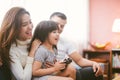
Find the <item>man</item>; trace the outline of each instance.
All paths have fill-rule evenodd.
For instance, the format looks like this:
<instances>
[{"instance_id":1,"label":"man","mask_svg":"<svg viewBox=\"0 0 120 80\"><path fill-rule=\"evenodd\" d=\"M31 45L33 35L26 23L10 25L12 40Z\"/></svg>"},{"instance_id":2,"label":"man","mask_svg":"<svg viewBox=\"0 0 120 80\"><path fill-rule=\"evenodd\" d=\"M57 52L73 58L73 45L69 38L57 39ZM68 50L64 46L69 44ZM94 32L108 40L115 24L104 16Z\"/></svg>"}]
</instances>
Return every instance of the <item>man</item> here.
<instances>
[{"instance_id":1,"label":"man","mask_svg":"<svg viewBox=\"0 0 120 80\"><path fill-rule=\"evenodd\" d=\"M86 69L82 68L84 69L77 70L77 75L76 75L78 80L96 80L98 76L102 75L103 74L102 71L101 66L97 63L93 61L88 60L82 57L73 46L72 44L68 42L61 38L60 39L57 45L58 51L58 57L56 58L61 59L65 59L63 58L67 55L71 58L72 58L73 61L78 65L82 67L87 67ZM67 18L66 15L60 12L55 12L50 16L50 20L52 20L54 21L58 24L59 30L60 35L63 31L64 27L67 22ZM93 77L90 79L90 77L88 77L89 75ZM83 73L83 74L81 73L82 71ZM103 79L98 79L101 80Z\"/></svg>"}]
</instances>

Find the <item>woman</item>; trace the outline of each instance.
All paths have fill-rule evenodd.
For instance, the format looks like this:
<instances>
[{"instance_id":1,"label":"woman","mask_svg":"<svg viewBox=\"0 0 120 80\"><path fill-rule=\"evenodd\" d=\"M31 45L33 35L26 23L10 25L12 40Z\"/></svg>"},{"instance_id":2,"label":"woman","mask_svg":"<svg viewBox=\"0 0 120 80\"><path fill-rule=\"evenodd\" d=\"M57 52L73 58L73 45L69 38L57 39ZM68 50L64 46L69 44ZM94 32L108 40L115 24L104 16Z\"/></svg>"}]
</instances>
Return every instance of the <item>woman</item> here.
<instances>
[{"instance_id":1,"label":"woman","mask_svg":"<svg viewBox=\"0 0 120 80\"><path fill-rule=\"evenodd\" d=\"M59 39L58 24L53 21L43 21L41 22L37 25L37 26L35 30L35 33L34 33L32 41L34 41L34 39L38 39L40 40L42 44L41 45L36 52L35 57L35 59L33 65L33 76L34 76L33 80L75 80L76 71L70 68L72 67L68 65L67 67L65 66L66 64L62 62L56 62L57 60L56 55L57 57L57 49L55 45L56 45ZM46 63L47 62L48 62L52 64L54 64L54 66L49 68L45 65ZM70 70L71 70L70 72L69 70ZM69 72L68 74L68 70Z\"/></svg>"},{"instance_id":2,"label":"woman","mask_svg":"<svg viewBox=\"0 0 120 80\"><path fill-rule=\"evenodd\" d=\"M32 65L34 57L34 54L39 45L40 44L38 40L36 40L33 42L31 50L29 52L27 51L30 41L31 37L32 39L32 34L33 24L32 24L29 12L24 9L25 8L17 7L13 7L7 12L4 18L1 26L0 35L0 50L1 58L3 65L3 67L7 68L7 73L8 71L10 76L11 74L10 69L12 72L12 73L17 80L31 80L32 74ZM10 80L10 77L9 79L6 80Z\"/></svg>"}]
</instances>

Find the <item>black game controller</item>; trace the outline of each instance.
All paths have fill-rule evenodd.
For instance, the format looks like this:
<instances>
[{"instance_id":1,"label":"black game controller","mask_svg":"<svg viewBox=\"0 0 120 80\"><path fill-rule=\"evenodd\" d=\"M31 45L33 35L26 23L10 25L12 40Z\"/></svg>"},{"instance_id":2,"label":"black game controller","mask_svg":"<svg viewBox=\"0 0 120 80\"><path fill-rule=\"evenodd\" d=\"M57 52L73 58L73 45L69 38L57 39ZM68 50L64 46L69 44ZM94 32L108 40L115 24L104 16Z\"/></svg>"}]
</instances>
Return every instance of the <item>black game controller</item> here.
<instances>
[{"instance_id":1,"label":"black game controller","mask_svg":"<svg viewBox=\"0 0 120 80\"><path fill-rule=\"evenodd\" d=\"M68 58L66 59L64 59L63 63L70 64L72 61L72 59Z\"/></svg>"},{"instance_id":2,"label":"black game controller","mask_svg":"<svg viewBox=\"0 0 120 80\"><path fill-rule=\"evenodd\" d=\"M63 60L65 61L61 62L66 64L65 69L60 70L63 71L64 71L68 65L69 64L72 62L72 59L68 58L66 59Z\"/></svg>"}]
</instances>

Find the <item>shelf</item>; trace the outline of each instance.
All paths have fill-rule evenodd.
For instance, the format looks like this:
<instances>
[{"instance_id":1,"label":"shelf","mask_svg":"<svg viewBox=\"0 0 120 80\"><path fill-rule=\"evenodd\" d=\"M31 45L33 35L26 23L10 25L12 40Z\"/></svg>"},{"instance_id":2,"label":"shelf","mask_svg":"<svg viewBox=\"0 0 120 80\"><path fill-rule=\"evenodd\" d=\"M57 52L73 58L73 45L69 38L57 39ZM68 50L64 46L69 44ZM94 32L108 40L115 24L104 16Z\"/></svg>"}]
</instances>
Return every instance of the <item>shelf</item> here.
<instances>
[{"instance_id":1,"label":"shelf","mask_svg":"<svg viewBox=\"0 0 120 80\"><path fill-rule=\"evenodd\" d=\"M120 49L114 48L116 49L112 49L112 51L120 51Z\"/></svg>"},{"instance_id":2,"label":"shelf","mask_svg":"<svg viewBox=\"0 0 120 80\"><path fill-rule=\"evenodd\" d=\"M89 52L96 53L96 52L100 53L98 52L103 53L101 52L107 53L105 52L109 53L111 51L109 50L83 50L83 52Z\"/></svg>"},{"instance_id":3,"label":"shelf","mask_svg":"<svg viewBox=\"0 0 120 80\"><path fill-rule=\"evenodd\" d=\"M103 59L97 58L91 58L90 60L102 63L107 63L109 61L107 59Z\"/></svg>"},{"instance_id":4,"label":"shelf","mask_svg":"<svg viewBox=\"0 0 120 80\"><path fill-rule=\"evenodd\" d=\"M120 68L112 68L112 73L120 73Z\"/></svg>"},{"instance_id":5,"label":"shelf","mask_svg":"<svg viewBox=\"0 0 120 80\"><path fill-rule=\"evenodd\" d=\"M104 76L103 74L104 80L111 80L111 69L112 71L111 66L111 61L112 63L111 56L112 58L111 51L109 50L95 50L97 51L93 50L95 51L91 50L83 50L83 57L84 57L90 60L95 61L99 63L100 63L100 64L104 71Z\"/></svg>"},{"instance_id":6,"label":"shelf","mask_svg":"<svg viewBox=\"0 0 120 80\"><path fill-rule=\"evenodd\" d=\"M106 64L105 72L103 76L104 76L105 80L112 80L112 78L116 77L113 75L118 74L120 74L120 49L113 49L111 50L99 50L95 51L91 50L83 50L83 57L87 58L87 59L95 61L100 63L101 62ZM107 64L105 63L109 63Z\"/></svg>"},{"instance_id":7,"label":"shelf","mask_svg":"<svg viewBox=\"0 0 120 80\"><path fill-rule=\"evenodd\" d=\"M112 69L116 69L120 70L120 67L112 67Z\"/></svg>"},{"instance_id":8,"label":"shelf","mask_svg":"<svg viewBox=\"0 0 120 80\"><path fill-rule=\"evenodd\" d=\"M120 49L112 49L112 77L115 78L116 76L116 74L120 74Z\"/></svg>"}]
</instances>

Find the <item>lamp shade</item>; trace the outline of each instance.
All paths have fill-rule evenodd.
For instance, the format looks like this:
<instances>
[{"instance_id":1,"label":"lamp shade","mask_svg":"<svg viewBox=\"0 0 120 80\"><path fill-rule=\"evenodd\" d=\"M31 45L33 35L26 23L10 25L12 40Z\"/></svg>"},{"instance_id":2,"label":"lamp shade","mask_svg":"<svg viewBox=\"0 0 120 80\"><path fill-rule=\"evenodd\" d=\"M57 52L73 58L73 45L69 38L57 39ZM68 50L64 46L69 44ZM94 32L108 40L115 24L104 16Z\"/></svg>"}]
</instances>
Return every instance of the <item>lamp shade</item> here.
<instances>
[{"instance_id":1,"label":"lamp shade","mask_svg":"<svg viewBox=\"0 0 120 80\"><path fill-rule=\"evenodd\" d=\"M113 23L112 30L112 32L120 32L120 19L115 19Z\"/></svg>"}]
</instances>

